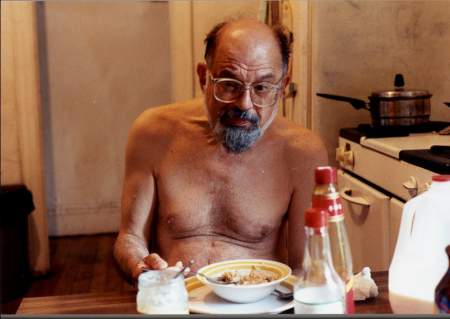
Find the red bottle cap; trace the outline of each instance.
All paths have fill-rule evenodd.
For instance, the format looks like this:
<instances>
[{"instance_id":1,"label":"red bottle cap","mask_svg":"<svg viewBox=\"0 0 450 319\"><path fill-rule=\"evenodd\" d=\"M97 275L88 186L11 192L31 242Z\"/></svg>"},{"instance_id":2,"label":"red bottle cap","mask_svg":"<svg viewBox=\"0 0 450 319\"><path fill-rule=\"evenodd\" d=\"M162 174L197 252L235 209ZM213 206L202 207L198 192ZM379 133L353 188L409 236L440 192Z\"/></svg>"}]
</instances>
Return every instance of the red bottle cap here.
<instances>
[{"instance_id":1,"label":"red bottle cap","mask_svg":"<svg viewBox=\"0 0 450 319\"><path fill-rule=\"evenodd\" d=\"M327 211L317 208L307 208L305 211L305 226L313 228L318 228L327 226L328 220L328 215Z\"/></svg>"},{"instance_id":2,"label":"red bottle cap","mask_svg":"<svg viewBox=\"0 0 450 319\"><path fill-rule=\"evenodd\" d=\"M432 181L437 182L445 182L450 181L450 175L435 175L433 176L432 177Z\"/></svg>"},{"instance_id":3,"label":"red bottle cap","mask_svg":"<svg viewBox=\"0 0 450 319\"><path fill-rule=\"evenodd\" d=\"M329 183L335 184L337 179L336 168L329 166L320 166L315 169L315 183L318 184L331 184Z\"/></svg>"}]
</instances>

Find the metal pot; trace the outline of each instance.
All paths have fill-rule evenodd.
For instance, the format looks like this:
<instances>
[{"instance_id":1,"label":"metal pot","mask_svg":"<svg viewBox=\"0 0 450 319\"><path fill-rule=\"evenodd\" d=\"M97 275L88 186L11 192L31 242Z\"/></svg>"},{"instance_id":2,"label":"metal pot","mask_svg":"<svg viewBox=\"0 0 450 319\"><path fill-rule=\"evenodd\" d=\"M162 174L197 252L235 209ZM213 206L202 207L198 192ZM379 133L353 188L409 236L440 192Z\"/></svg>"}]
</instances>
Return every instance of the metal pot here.
<instances>
[{"instance_id":1,"label":"metal pot","mask_svg":"<svg viewBox=\"0 0 450 319\"><path fill-rule=\"evenodd\" d=\"M329 99L347 102L351 104L356 109L366 109L370 111L373 126L410 126L425 123L429 121L430 113L430 99L432 95L426 90L408 90L404 89L404 80L402 74L396 74L394 82L395 89L386 91L381 91L373 92L369 97L369 103L362 100L349 97L320 93L316 93L317 96Z\"/></svg>"}]
</instances>

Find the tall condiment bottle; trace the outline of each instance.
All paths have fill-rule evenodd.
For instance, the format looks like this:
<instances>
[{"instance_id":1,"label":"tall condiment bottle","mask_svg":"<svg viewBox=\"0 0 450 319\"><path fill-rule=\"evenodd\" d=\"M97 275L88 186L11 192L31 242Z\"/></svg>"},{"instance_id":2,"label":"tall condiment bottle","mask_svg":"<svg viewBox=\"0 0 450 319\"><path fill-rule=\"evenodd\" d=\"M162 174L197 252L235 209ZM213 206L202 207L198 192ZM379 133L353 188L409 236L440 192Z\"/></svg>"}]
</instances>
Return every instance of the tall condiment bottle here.
<instances>
[{"instance_id":1,"label":"tall condiment bottle","mask_svg":"<svg viewBox=\"0 0 450 319\"><path fill-rule=\"evenodd\" d=\"M355 311L353 296L353 282L352 278L353 274L351 250L345 225L344 214L342 200L336 187L337 177L336 168L329 166L320 166L315 169L315 185L312 198L312 206L324 210L328 211L328 229L330 241L331 252L334 268L346 285L346 312L352 315Z\"/></svg>"},{"instance_id":2,"label":"tall condiment bottle","mask_svg":"<svg viewBox=\"0 0 450 319\"><path fill-rule=\"evenodd\" d=\"M435 291L435 298L436 314L450 314L450 245L446 246L446 251L449 261L449 265L447 271L437 285Z\"/></svg>"},{"instance_id":3,"label":"tall condiment bottle","mask_svg":"<svg viewBox=\"0 0 450 319\"><path fill-rule=\"evenodd\" d=\"M334 269L331 257L327 225L328 215L326 211L315 208L310 208L305 211L305 230L306 236L303 263L302 272L299 282L294 287L294 314L346 314L345 287L344 283Z\"/></svg>"}]
</instances>

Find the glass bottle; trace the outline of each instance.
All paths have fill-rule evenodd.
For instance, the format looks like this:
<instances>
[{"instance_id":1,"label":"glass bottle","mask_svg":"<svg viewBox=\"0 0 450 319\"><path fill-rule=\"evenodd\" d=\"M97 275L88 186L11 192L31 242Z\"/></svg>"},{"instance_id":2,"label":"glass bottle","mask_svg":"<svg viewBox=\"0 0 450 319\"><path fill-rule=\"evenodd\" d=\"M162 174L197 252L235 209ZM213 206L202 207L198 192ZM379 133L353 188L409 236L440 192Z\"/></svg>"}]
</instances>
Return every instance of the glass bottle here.
<instances>
[{"instance_id":1,"label":"glass bottle","mask_svg":"<svg viewBox=\"0 0 450 319\"><path fill-rule=\"evenodd\" d=\"M302 272L299 282L295 285L294 292L294 312L297 314L342 314L346 313L345 300L345 287L344 283L334 269L330 253L330 249L327 225L328 215L326 211L314 208L310 208L305 211L305 227L306 237Z\"/></svg>"},{"instance_id":2,"label":"glass bottle","mask_svg":"<svg viewBox=\"0 0 450 319\"><path fill-rule=\"evenodd\" d=\"M336 168L329 166L320 166L315 169L315 185L312 198L312 206L317 208L326 210L329 215L328 224L328 228L331 248L331 252L334 268L346 285L346 303L347 313L351 314L354 313L353 286L353 275L351 251L345 224L342 200L336 186L337 179Z\"/></svg>"},{"instance_id":3,"label":"glass bottle","mask_svg":"<svg viewBox=\"0 0 450 319\"><path fill-rule=\"evenodd\" d=\"M446 251L448 258L449 262L449 266L445 274L436 287L435 292L435 296L436 314L450 314L450 245L446 246Z\"/></svg>"},{"instance_id":4,"label":"glass bottle","mask_svg":"<svg viewBox=\"0 0 450 319\"><path fill-rule=\"evenodd\" d=\"M137 311L143 314L189 314L188 303L188 296L184 281L184 276L181 274L177 276L178 271L171 269L165 269L163 270L150 270L142 273L138 278L138 292L136 297Z\"/></svg>"}]
</instances>

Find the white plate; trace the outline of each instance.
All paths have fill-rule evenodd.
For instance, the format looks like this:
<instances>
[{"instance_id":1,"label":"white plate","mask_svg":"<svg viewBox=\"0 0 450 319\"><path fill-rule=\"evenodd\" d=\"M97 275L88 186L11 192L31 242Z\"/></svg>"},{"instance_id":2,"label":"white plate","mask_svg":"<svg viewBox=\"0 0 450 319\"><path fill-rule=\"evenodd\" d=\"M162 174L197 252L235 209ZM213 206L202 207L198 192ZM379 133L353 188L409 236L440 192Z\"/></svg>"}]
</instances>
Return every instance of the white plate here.
<instances>
[{"instance_id":1,"label":"white plate","mask_svg":"<svg viewBox=\"0 0 450 319\"><path fill-rule=\"evenodd\" d=\"M219 297L208 287L203 284L195 277L190 277L185 280L186 286L189 296L189 309L190 313L209 314L263 314L265 313L270 314L279 313L294 307L294 303L293 300L281 300L274 295L270 295L262 300L252 303L241 304L229 302ZM295 277L291 275L276 288L284 292L292 291L292 289L295 279Z\"/></svg>"}]
</instances>

